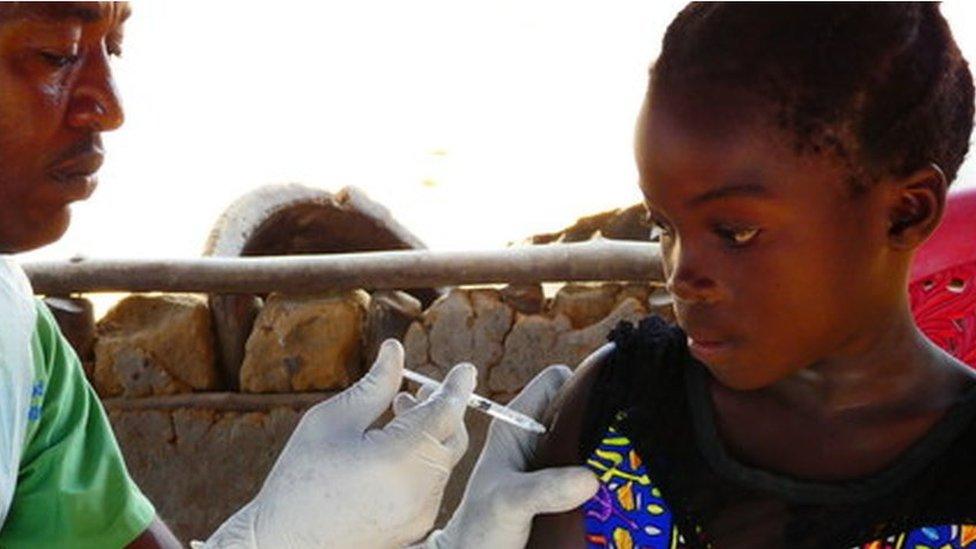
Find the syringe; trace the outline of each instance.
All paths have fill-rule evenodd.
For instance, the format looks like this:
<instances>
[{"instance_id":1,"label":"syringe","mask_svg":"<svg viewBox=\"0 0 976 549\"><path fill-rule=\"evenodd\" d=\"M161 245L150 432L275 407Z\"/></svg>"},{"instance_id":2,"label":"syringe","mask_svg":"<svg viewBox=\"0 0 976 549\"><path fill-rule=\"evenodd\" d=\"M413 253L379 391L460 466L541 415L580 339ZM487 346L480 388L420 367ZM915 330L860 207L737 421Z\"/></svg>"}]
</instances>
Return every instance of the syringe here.
<instances>
[{"instance_id":1,"label":"syringe","mask_svg":"<svg viewBox=\"0 0 976 549\"><path fill-rule=\"evenodd\" d=\"M529 431L542 434L546 432L546 427L530 417L479 395L472 393L467 404L471 407L508 423ZM403 370L404 377L420 384L436 387L442 385L440 382L408 369Z\"/></svg>"}]
</instances>

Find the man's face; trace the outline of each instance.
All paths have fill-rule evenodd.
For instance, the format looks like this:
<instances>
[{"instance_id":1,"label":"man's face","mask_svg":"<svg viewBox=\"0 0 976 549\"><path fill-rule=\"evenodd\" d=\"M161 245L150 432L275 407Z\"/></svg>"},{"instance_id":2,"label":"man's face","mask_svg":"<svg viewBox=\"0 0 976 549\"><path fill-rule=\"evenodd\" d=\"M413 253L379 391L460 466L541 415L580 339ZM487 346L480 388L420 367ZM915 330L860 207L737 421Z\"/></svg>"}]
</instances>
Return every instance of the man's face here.
<instances>
[{"instance_id":1,"label":"man's face","mask_svg":"<svg viewBox=\"0 0 976 549\"><path fill-rule=\"evenodd\" d=\"M749 109L729 108L728 101L659 100L654 95L645 107L638 127L636 149L642 187L652 220L663 229L661 244L667 282L673 296L677 323L688 333L691 353L707 366L717 380L732 388L741 390L763 388L831 356L842 356L883 325L883 313L889 311L894 285L878 283L892 278L885 253L888 224L881 193L874 190L852 199L847 184L847 169L830 154L796 154L793 147L795 136L765 123Z\"/></svg>"},{"instance_id":2,"label":"man's face","mask_svg":"<svg viewBox=\"0 0 976 549\"><path fill-rule=\"evenodd\" d=\"M70 203L88 198L97 184L96 173L101 165L104 153L99 133L117 129L123 122L123 114L110 67L110 58L120 53L123 23L130 11L125 3L21 3L0 10L0 252L17 252L32 249L55 241L66 231L70 218Z\"/></svg>"}]
</instances>

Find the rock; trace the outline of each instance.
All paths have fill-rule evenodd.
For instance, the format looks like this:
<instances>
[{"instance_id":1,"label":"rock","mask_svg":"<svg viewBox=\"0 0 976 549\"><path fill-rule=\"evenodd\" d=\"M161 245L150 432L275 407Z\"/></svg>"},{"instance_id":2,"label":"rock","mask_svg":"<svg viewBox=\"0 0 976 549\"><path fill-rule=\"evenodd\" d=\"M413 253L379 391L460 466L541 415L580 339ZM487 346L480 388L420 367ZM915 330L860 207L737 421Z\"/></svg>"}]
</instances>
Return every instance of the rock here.
<instances>
[{"instance_id":1,"label":"rock","mask_svg":"<svg viewBox=\"0 0 976 549\"><path fill-rule=\"evenodd\" d=\"M217 373L215 367L214 342L209 311L204 301L196 296L168 294L157 296L135 295L126 298L113 307L97 325L97 338L94 348L95 360L93 383L101 396L120 396L135 397L178 393L213 389L217 387Z\"/></svg>"},{"instance_id":2,"label":"rock","mask_svg":"<svg viewBox=\"0 0 976 549\"><path fill-rule=\"evenodd\" d=\"M382 342L389 338L402 340L412 322L421 316L421 303L413 296L407 293L399 291L376 291L371 296L367 317L366 354L366 364L370 364L374 361Z\"/></svg>"},{"instance_id":3,"label":"rock","mask_svg":"<svg viewBox=\"0 0 976 549\"><path fill-rule=\"evenodd\" d=\"M609 239L616 239L642 241L649 241L650 229L646 221L647 210L643 202L618 210L615 215L611 216L600 229L602 236Z\"/></svg>"},{"instance_id":4,"label":"rock","mask_svg":"<svg viewBox=\"0 0 976 549\"><path fill-rule=\"evenodd\" d=\"M405 367L428 376L436 378L442 374L439 368L433 365L429 353L429 337L421 321L415 321L409 327L404 337L403 344L405 351Z\"/></svg>"},{"instance_id":5,"label":"rock","mask_svg":"<svg viewBox=\"0 0 976 549\"><path fill-rule=\"evenodd\" d=\"M527 285L510 285L503 287L500 293L503 302L517 312L524 314L537 314L543 311L545 304L545 298L541 284L529 284Z\"/></svg>"},{"instance_id":6,"label":"rock","mask_svg":"<svg viewBox=\"0 0 976 549\"><path fill-rule=\"evenodd\" d=\"M615 297L614 308L626 299L631 297L641 303L646 303L650 295L654 291L655 287L649 284L643 283L625 283L620 285L619 290Z\"/></svg>"},{"instance_id":7,"label":"rock","mask_svg":"<svg viewBox=\"0 0 976 549\"><path fill-rule=\"evenodd\" d=\"M597 285L574 283L569 283L560 288L554 298L550 310L551 315L564 314L576 329L582 328L597 322L608 315L614 308L620 288L618 284L609 283Z\"/></svg>"},{"instance_id":8,"label":"rock","mask_svg":"<svg viewBox=\"0 0 976 549\"><path fill-rule=\"evenodd\" d=\"M360 290L315 295L295 295L271 294L256 321L251 335L247 342L244 362L241 369L241 387L244 392L285 392L341 389L347 387L363 374L362 351L364 342L369 295Z\"/></svg>"},{"instance_id":9,"label":"rock","mask_svg":"<svg viewBox=\"0 0 976 549\"><path fill-rule=\"evenodd\" d=\"M648 240L650 231L645 221L646 209L642 202L625 208L620 208L580 218L571 226L556 232L532 236L528 241L534 244L544 244L554 242L576 242L589 240L598 236L610 239L618 239L644 241Z\"/></svg>"},{"instance_id":10,"label":"rock","mask_svg":"<svg viewBox=\"0 0 976 549\"><path fill-rule=\"evenodd\" d=\"M484 372L500 361L504 353L504 345L505 339L511 328L514 320L514 314L511 308L502 302L500 294L497 290L470 290L470 296L475 316L472 328L474 335L474 349L470 360ZM444 366L454 366L445 364Z\"/></svg>"},{"instance_id":11,"label":"rock","mask_svg":"<svg viewBox=\"0 0 976 549\"><path fill-rule=\"evenodd\" d=\"M646 308L636 299L629 296L600 321L578 330L573 330L568 318L561 314L551 318L539 315L525 316L519 315L505 342L505 353L502 361L489 372L488 385L492 395L499 400L505 400L520 391L532 378L549 365L562 364L574 368L587 356L607 342L606 337L619 321L624 320L635 322L646 315Z\"/></svg>"},{"instance_id":12,"label":"rock","mask_svg":"<svg viewBox=\"0 0 976 549\"><path fill-rule=\"evenodd\" d=\"M488 387L492 393L516 393L543 368L554 363L552 359L560 334L572 330L569 319L563 315L558 315L554 319L539 315L518 315L510 333L505 341L505 352L500 364L491 369L488 379Z\"/></svg>"},{"instance_id":13,"label":"rock","mask_svg":"<svg viewBox=\"0 0 976 549\"><path fill-rule=\"evenodd\" d=\"M216 222L205 246L204 255L228 257L414 249L427 248L419 238L394 219L388 209L371 199L362 191L354 187L347 187L336 193L297 184L266 185L241 197L228 207ZM244 358L246 344L261 306L260 296L225 294L209 297L219 344L220 370L229 387L236 388ZM410 291L425 307L442 294L441 289L427 288Z\"/></svg>"},{"instance_id":14,"label":"rock","mask_svg":"<svg viewBox=\"0 0 976 549\"><path fill-rule=\"evenodd\" d=\"M453 290L445 297L435 302L424 314L424 323L428 337L428 356L431 364L438 372L437 377L441 378L453 364L470 360L474 343L474 335L471 329L474 321L474 312L467 290Z\"/></svg>"},{"instance_id":15,"label":"rock","mask_svg":"<svg viewBox=\"0 0 976 549\"><path fill-rule=\"evenodd\" d=\"M471 362L479 369L479 384L484 384L488 370L502 358L504 339L512 324L513 312L502 300L498 291L491 289L456 289L434 304L423 316L423 328L427 334L429 363L427 369L435 371L435 379L442 379L453 366L460 362Z\"/></svg>"},{"instance_id":16,"label":"rock","mask_svg":"<svg viewBox=\"0 0 976 549\"><path fill-rule=\"evenodd\" d=\"M555 347L556 351L551 358L553 363L566 364L574 368L586 357L600 347L607 343L607 337L611 330L621 321L627 321L635 323L647 315L647 310L643 303L634 298L627 298L622 301L605 317L598 322L582 329L560 333Z\"/></svg>"},{"instance_id":17,"label":"rock","mask_svg":"<svg viewBox=\"0 0 976 549\"><path fill-rule=\"evenodd\" d=\"M87 299L76 297L47 296L43 301L51 311L57 322L62 333L69 342L83 364L92 365L95 336L95 321L92 303Z\"/></svg>"}]
</instances>

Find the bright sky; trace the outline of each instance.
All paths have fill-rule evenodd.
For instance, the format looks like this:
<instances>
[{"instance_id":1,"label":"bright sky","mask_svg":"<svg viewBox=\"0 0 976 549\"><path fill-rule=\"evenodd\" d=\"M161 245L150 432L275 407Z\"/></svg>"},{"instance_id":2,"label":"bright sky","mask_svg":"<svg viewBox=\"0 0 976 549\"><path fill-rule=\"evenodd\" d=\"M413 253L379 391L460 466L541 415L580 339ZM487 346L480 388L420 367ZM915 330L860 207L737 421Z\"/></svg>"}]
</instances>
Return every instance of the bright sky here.
<instances>
[{"instance_id":1,"label":"bright sky","mask_svg":"<svg viewBox=\"0 0 976 549\"><path fill-rule=\"evenodd\" d=\"M558 0L439 0L327 2L280 0L273 2L179 2L149 0L136 3L126 30L124 55L115 68L127 112L126 126L105 138L108 155L95 197L75 207L72 228L60 242L21 259L87 257L196 257L219 213L237 197L266 183L298 182L334 191L355 184L392 210L393 215L435 249L494 248L535 233L560 229L581 216L640 201L631 151L633 123L644 88L648 63L656 56L664 30L682 3L653 0L576 1ZM943 6L967 58L976 62L976 30L962 23L976 21L976 6L961 0ZM968 161L959 182L976 186L976 162Z\"/></svg>"}]
</instances>

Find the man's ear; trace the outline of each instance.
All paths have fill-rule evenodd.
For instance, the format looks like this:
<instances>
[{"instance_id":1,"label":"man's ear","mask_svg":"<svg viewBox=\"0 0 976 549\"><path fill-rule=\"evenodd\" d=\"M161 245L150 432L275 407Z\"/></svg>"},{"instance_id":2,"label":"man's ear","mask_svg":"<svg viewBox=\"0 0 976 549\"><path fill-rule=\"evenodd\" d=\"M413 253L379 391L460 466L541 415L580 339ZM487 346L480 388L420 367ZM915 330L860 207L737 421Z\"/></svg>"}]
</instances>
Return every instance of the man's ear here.
<instances>
[{"instance_id":1,"label":"man's ear","mask_svg":"<svg viewBox=\"0 0 976 549\"><path fill-rule=\"evenodd\" d=\"M948 183L942 170L933 162L925 167L917 170L908 176L889 183L889 195L887 208L889 224L888 237L890 244L897 249L910 250L919 247L937 227L941 221L944 213Z\"/></svg>"}]
</instances>

